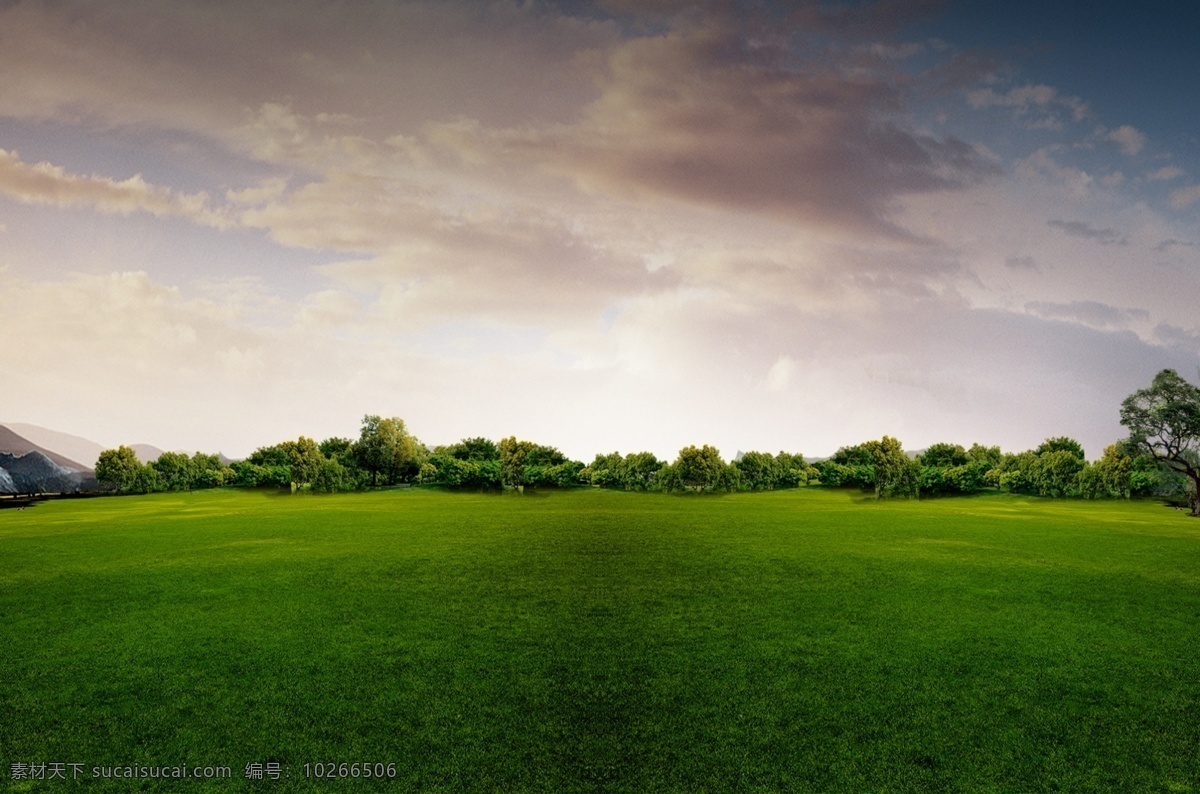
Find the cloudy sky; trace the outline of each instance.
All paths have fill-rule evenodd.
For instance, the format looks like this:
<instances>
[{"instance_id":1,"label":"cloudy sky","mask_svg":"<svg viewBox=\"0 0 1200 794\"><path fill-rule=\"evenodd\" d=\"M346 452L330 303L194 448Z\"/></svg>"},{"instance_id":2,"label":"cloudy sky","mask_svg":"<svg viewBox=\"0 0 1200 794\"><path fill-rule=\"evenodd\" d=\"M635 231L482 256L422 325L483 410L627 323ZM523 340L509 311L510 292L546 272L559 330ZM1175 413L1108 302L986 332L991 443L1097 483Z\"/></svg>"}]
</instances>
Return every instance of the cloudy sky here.
<instances>
[{"instance_id":1,"label":"cloudy sky","mask_svg":"<svg viewBox=\"0 0 1200 794\"><path fill-rule=\"evenodd\" d=\"M648 450L669 458L686 443L828 455L838 447L890 433L914 449L942 440L1028 449L1048 436L1074 435L1093 457L1120 434L1119 401L1167 366L1196 381L1200 358L1200 106L1194 101L1199 13L1194 3L764 2L320 2L0 1L0 420L38 424L100 441L241 454L295 436L355 436L363 413L400 416L430 446L473 435L527 437L588 461L596 452Z\"/></svg>"}]
</instances>

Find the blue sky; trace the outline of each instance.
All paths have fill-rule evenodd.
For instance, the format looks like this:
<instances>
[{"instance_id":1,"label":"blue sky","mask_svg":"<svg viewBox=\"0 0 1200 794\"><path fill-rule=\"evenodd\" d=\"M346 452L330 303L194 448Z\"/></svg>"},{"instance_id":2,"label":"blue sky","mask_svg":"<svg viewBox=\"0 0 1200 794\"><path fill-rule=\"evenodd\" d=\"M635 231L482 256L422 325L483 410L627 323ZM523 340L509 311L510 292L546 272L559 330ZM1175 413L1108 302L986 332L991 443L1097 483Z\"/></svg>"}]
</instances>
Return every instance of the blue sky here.
<instances>
[{"instance_id":1,"label":"blue sky","mask_svg":"<svg viewBox=\"0 0 1200 794\"><path fill-rule=\"evenodd\" d=\"M1190 42L1200 13L1188 4L858 3L407 2L223 4L120 1L0 3L0 368L8 374L0 419L48 426L110 444L139 442L237 455L295 436L355 435L363 413L398 415L430 446L476 435L528 437L584 459L615 449L671 456L686 443L828 455L838 447L890 433L914 449L940 440L1027 449L1049 436L1074 435L1094 457L1120 436L1119 401L1167 366L1194 380L1200 370L1200 233L1200 111L1190 99L1200 56Z\"/></svg>"}]
</instances>

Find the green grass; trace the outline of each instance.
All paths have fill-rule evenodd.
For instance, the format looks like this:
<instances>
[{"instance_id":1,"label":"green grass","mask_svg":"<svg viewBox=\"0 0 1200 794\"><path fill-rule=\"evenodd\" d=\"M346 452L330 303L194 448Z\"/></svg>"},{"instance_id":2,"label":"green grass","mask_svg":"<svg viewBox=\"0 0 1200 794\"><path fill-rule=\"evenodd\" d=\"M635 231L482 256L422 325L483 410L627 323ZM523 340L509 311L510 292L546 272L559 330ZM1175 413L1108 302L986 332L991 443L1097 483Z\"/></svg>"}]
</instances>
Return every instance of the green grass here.
<instances>
[{"instance_id":1,"label":"green grass","mask_svg":"<svg viewBox=\"0 0 1200 794\"><path fill-rule=\"evenodd\" d=\"M496 496L411 490L316 497L221 491L46 503L26 511L0 510L0 789L118 791L1015 791L1200 791L1200 522L1152 504L1057 502L998 495L908 503L875 503L851 493L807 490L717 497L679 497L599 491ZM112 765L221 765L233 767L231 781L28 783L9 779L12 762ZM305 762L395 762L397 777L386 784L305 780ZM244 765L271 760L286 765L285 781L246 782Z\"/></svg>"}]
</instances>

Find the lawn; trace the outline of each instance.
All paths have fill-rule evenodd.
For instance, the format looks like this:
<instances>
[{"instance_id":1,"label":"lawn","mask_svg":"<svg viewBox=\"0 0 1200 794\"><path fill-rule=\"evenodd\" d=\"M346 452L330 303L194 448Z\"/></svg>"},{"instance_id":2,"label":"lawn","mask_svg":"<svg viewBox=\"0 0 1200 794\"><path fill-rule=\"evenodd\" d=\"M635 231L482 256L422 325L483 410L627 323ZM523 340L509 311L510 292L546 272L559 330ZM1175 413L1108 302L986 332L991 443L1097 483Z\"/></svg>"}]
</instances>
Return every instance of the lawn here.
<instances>
[{"instance_id":1,"label":"lawn","mask_svg":"<svg viewBox=\"0 0 1200 794\"><path fill-rule=\"evenodd\" d=\"M878 503L851 492L814 489L706 498L584 490L517 496L406 490L327 496L221 491L52 502L24 511L0 510L0 791L297 791L1200 791L1200 521L1150 503L1083 503L1007 496ZM229 780L91 780L93 766L229 766ZM394 764L394 778L335 781L310 777L328 763ZM13 764L81 764L78 783L13 779ZM249 763L280 765L281 779L246 780Z\"/></svg>"}]
</instances>

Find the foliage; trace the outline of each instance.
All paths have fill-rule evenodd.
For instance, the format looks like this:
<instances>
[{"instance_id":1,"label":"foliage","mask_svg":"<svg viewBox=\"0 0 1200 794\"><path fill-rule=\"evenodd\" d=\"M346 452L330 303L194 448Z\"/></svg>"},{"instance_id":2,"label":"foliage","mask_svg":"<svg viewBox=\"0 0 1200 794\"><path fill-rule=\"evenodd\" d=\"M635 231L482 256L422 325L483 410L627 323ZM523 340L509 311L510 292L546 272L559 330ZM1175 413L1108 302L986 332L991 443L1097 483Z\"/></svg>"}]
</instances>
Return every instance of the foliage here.
<instances>
[{"instance_id":1,"label":"foliage","mask_svg":"<svg viewBox=\"0 0 1200 794\"><path fill-rule=\"evenodd\" d=\"M965 465L970 459L968 453L961 445L946 443L936 443L929 446L919 458L922 467L949 468Z\"/></svg>"},{"instance_id":2,"label":"foliage","mask_svg":"<svg viewBox=\"0 0 1200 794\"><path fill-rule=\"evenodd\" d=\"M740 483L742 488L753 491L774 490L781 478L781 469L773 454L754 451L743 453L741 458L734 463L740 474Z\"/></svg>"},{"instance_id":3,"label":"foliage","mask_svg":"<svg viewBox=\"0 0 1200 794\"><path fill-rule=\"evenodd\" d=\"M196 477L196 473L191 460L186 454L168 451L163 453L151 464L157 472L159 484L162 489L170 491L186 491L192 488Z\"/></svg>"},{"instance_id":4,"label":"foliage","mask_svg":"<svg viewBox=\"0 0 1200 794\"><path fill-rule=\"evenodd\" d=\"M359 439L353 446L352 451L359 465L371 475L371 486L378 485L381 479L385 485L410 481L418 476L426 455L423 445L407 431L404 421L398 417L386 418L375 415L366 415L363 419Z\"/></svg>"},{"instance_id":5,"label":"foliage","mask_svg":"<svg viewBox=\"0 0 1200 794\"><path fill-rule=\"evenodd\" d=\"M101 452L94 470L97 480L102 486L123 493L139 491L146 492L144 487L149 481L149 476L142 471L143 467L132 448L122 445L115 449L105 450Z\"/></svg>"},{"instance_id":6,"label":"foliage","mask_svg":"<svg viewBox=\"0 0 1200 794\"><path fill-rule=\"evenodd\" d=\"M500 460L500 451L495 442L483 437L465 439L441 450L458 460L479 462Z\"/></svg>"},{"instance_id":7,"label":"foliage","mask_svg":"<svg viewBox=\"0 0 1200 794\"><path fill-rule=\"evenodd\" d=\"M618 451L605 455L597 454L592 463L579 473L580 480L598 487L634 491L658 490L661 486L659 479L660 472L666 464L650 452L630 453L622 457Z\"/></svg>"},{"instance_id":8,"label":"foliage","mask_svg":"<svg viewBox=\"0 0 1200 794\"><path fill-rule=\"evenodd\" d=\"M736 489L736 468L731 472L716 448L709 445L698 447L691 445L680 450L678 457L673 465L674 475L682 489L711 491Z\"/></svg>"},{"instance_id":9,"label":"foliage","mask_svg":"<svg viewBox=\"0 0 1200 794\"><path fill-rule=\"evenodd\" d=\"M864 444L855 446L839 448L831 458L813 464L818 473L821 484L831 487L852 486L866 490L875 488L874 456Z\"/></svg>"},{"instance_id":10,"label":"foliage","mask_svg":"<svg viewBox=\"0 0 1200 794\"><path fill-rule=\"evenodd\" d=\"M1200 489L1200 389L1181 378L1174 370L1166 369L1157 374L1149 387L1138 390L1124 400L1120 411L1121 423L1129 429L1128 446L1131 451L1149 457L1190 480L1190 499L1193 515L1200 515L1200 500L1196 497Z\"/></svg>"},{"instance_id":11,"label":"foliage","mask_svg":"<svg viewBox=\"0 0 1200 794\"><path fill-rule=\"evenodd\" d=\"M968 451L958 444L938 443L930 446L918 459L920 467L919 480L920 490L923 494L941 495L974 493L997 483L988 475L1002 462L1000 447L986 447L976 443Z\"/></svg>"},{"instance_id":12,"label":"foliage","mask_svg":"<svg viewBox=\"0 0 1200 794\"><path fill-rule=\"evenodd\" d=\"M579 476L584 467L581 463L568 461L565 455L556 448L518 439L512 436L501 440L498 446L500 474L502 485L522 488L526 485L535 486L558 486L579 485Z\"/></svg>"},{"instance_id":13,"label":"foliage","mask_svg":"<svg viewBox=\"0 0 1200 794\"><path fill-rule=\"evenodd\" d=\"M353 449L354 443L352 439L337 437L330 437L320 442L318 446L321 455L332 460L336 460L345 464L349 464L353 459Z\"/></svg>"},{"instance_id":14,"label":"foliage","mask_svg":"<svg viewBox=\"0 0 1200 794\"><path fill-rule=\"evenodd\" d=\"M919 464L905 453L899 440L885 435L880 440L867 442L861 446L870 451L874 464L875 491L877 498L897 497L904 498L917 498L919 491Z\"/></svg>"},{"instance_id":15,"label":"foliage","mask_svg":"<svg viewBox=\"0 0 1200 794\"><path fill-rule=\"evenodd\" d=\"M1077 441L1071 438L1064 436L1062 437L1048 438L1034 450L1034 455L1041 456L1049 453L1058 452L1066 452L1076 459L1085 460L1085 452L1081 444Z\"/></svg>"},{"instance_id":16,"label":"foliage","mask_svg":"<svg viewBox=\"0 0 1200 794\"><path fill-rule=\"evenodd\" d=\"M1058 448L1038 455L1032 469L1033 480L1038 495L1058 498L1078 495L1077 478L1084 469L1085 461L1082 455L1076 455L1073 450L1066 448Z\"/></svg>"},{"instance_id":17,"label":"foliage","mask_svg":"<svg viewBox=\"0 0 1200 794\"><path fill-rule=\"evenodd\" d=\"M806 463L802 455L798 453L788 453L781 450L775 457L775 461L779 469L777 487L786 488L792 488L807 484L818 477L817 469Z\"/></svg>"},{"instance_id":18,"label":"foliage","mask_svg":"<svg viewBox=\"0 0 1200 794\"><path fill-rule=\"evenodd\" d=\"M525 481L526 459L532 449L536 446L533 442L517 440L515 436L511 436L500 441L499 448L502 484L514 487L524 487Z\"/></svg>"}]
</instances>

